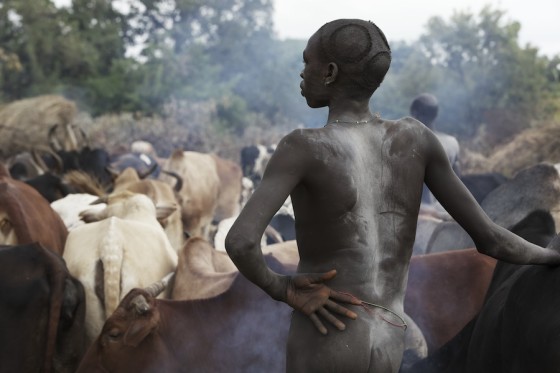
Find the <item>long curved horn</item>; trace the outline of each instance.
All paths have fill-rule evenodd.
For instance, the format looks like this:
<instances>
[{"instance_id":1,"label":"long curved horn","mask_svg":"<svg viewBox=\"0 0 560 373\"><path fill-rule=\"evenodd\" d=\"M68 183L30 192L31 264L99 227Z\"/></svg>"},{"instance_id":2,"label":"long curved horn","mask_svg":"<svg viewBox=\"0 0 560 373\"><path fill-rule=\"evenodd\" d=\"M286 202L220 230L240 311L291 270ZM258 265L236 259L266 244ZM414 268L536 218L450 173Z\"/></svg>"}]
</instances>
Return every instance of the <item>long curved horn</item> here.
<instances>
[{"instance_id":1,"label":"long curved horn","mask_svg":"<svg viewBox=\"0 0 560 373\"><path fill-rule=\"evenodd\" d=\"M174 187L174 189L177 193L178 192L182 189L183 184L183 180L181 176L174 172L170 171L162 170L162 172L172 177L176 178L177 181Z\"/></svg>"},{"instance_id":2,"label":"long curved horn","mask_svg":"<svg viewBox=\"0 0 560 373\"><path fill-rule=\"evenodd\" d=\"M37 149L32 149L31 152L31 156L34 162L38 169L42 171L42 173L48 172L49 170L47 166L42 158L39 154Z\"/></svg>"},{"instance_id":3,"label":"long curved horn","mask_svg":"<svg viewBox=\"0 0 560 373\"><path fill-rule=\"evenodd\" d=\"M161 280L150 285L144 289L150 296L154 298L156 297L167 288L168 284L175 274L175 272L172 272L167 275ZM133 305L135 310L137 314L142 315L149 311L151 308L146 299L143 295L138 295L131 300L131 304Z\"/></svg>"},{"instance_id":4,"label":"long curved horn","mask_svg":"<svg viewBox=\"0 0 560 373\"><path fill-rule=\"evenodd\" d=\"M71 151L77 151L79 150L75 133L72 125L70 124L66 124L64 129L66 133L67 139L69 143L70 149L67 150ZM66 150L68 149L63 149Z\"/></svg>"},{"instance_id":5,"label":"long curved horn","mask_svg":"<svg viewBox=\"0 0 560 373\"><path fill-rule=\"evenodd\" d=\"M53 170L51 170L57 173L61 175L64 171L64 163L62 159L53 149L43 146L38 146L37 145L36 150L41 151L48 154L49 155L55 160L56 164ZM48 171L48 168L45 170Z\"/></svg>"},{"instance_id":6,"label":"long curved horn","mask_svg":"<svg viewBox=\"0 0 560 373\"><path fill-rule=\"evenodd\" d=\"M141 180L144 179L153 173L157 169L158 165L158 163L154 161L150 168L145 172L143 173L138 173L138 176Z\"/></svg>"},{"instance_id":7,"label":"long curved horn","mask_svg":"<svg viewBox=\"0 0 560 373\"><path fill-rule=\"evenodd\" d=\"M81 136L83 141L84 142L86 147L91 148L90 140L86 133L82 128L82 127L76 125Z\"/></svg>"},{"instance_id":8,"label":"long curved horn","mask_svg":"<svg viewBox=\"0 0 560 373\"><path fill-rule=\"evenodd\" d=\"M55 124L49 129L48 134L48 141L51 148L54 152L58 152L58 151L62 150L62 148L57 138L56 140L55 134L59 124Z\"/></svg>"},{"instance_id":9,"label":"long curved horn","mask_svg":"<svg viewBox=\"0 0 560 373\"><path fill-rule=\"evenodd\" d=\"M152 284L144 289L147 292L153 297L155 298L156 297L166 289L171 279L175 274L175 272L172 272L167 275L161 280Z\"/></svg>"}]
</instances>

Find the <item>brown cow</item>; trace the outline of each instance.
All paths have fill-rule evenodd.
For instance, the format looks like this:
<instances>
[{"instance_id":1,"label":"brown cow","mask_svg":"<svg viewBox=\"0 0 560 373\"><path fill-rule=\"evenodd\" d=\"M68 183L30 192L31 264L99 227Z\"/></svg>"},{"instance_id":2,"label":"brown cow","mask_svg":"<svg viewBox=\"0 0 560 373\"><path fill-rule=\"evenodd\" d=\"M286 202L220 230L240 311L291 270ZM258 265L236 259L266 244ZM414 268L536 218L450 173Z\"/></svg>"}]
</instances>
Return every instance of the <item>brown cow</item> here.
<instances>
[{"instance_id":1,"label":"brown cow","mask_svg":"<svg viewBox=\"0 0 560 373\"><path fill-rule=\"evenodd\" d=\"M192 237L186 241L184 247L178 252L178 261L171 298L175 300L189 300L210 298L223 293L229 288L238 274L238 270L225 252L215 250L209 242L199 237Z\"/></svg>"},{"instance_id":2,"label":"brown cow","mask_svg":"<svg viewBox=\"0 0 560 373\"><path fill-rule=\"evenodd\" d=\"M285 372L285 347L291 310L286 304L274 301L242 276L237 276L228 291L216 297L202 300L179 301L155 299L143 290L135 288L122 300L118 308L106 322L99 337L92 344L81 363L78 372L107 372L132 373L187 372L238 373ZM272 268L279 272L293 272L295 268L287 268L268 254L267 261ZM137 307L135 298L141 294L147 299L148 307Z\"/></svg>"},{"instance_id":3,"label":"brown cow","mask_svg":"<svg viewBox=\"0 0 560 373\"><path fill-rule=\"evenodd\" d=\"M238 215L241 208L242 183L243 175L241 167L235 162L220 157L215 154L211 154L216 163L217 170L220 182L218 201L214 217L214 221L218 222L224 219Z\"/></svg>"},{"instance_id":4,"label":"brown cow","mask_svg":"<svg viewBox=\"0 0 560 373\"><path fill-rule=\"evenodd\" d=\"M415 321L422 331L427 342L429 354L434 351L457 334L477 313L482 306L492 275L496 263L495 259L479 253L474 249L464 249L432 254L413 256L410 265L407 289L404 302L405 312Z\"/></svg>"},{"instance_id":5,"label":"brown cow","mask_svg":"<svg viewBox=\"0 0 560 373\"><path fill-rule=\"evenodd\" d=\"M62 255L68 232L64 223L57 213L52 209L48 201L43 197L32 187L20 181L12 179L4 165L0 164L0 244L17 245L38 242L50 250Z\"/></svg>"},{"instance_id":6,"label":"brown cow","mask_svg":"<svg viewBox=\"0 0 560 373\"><path fill-rule=\"evenodd\" d=\"M0 371L24 373L46 372L73 373L77 367L85 351L84 336L84 325L85 304L84 291L80 282L71 277L61 257L37 243L16 246L0 246Z\"/></svg>"}]
</instances>

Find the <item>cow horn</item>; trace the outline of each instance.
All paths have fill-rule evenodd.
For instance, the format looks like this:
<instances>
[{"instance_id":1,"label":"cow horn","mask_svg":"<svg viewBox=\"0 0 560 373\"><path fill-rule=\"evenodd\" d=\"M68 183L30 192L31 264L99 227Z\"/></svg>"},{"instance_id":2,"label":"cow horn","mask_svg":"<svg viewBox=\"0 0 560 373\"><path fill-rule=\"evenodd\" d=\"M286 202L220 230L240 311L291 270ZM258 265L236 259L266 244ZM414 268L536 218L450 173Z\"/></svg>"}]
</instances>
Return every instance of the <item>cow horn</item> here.
<instances>
[{"instance_id":1,"label":"cow horn","mask_svg":"<svg viewBox=\"0 0 560 373\"><path fill-rule=\"evenodd\" d=\"M178 192L182 189L183 184L183 180L181 176L174 172L170 171L162 170L162 172L172 177L176 178L176 180L177 180L175 185L174 188L175 191Z\"/></svg>"},{"instance_id":2,"label":"cow horn","mask_svg":"<svg viewBox=\"0 0 560 373\"><path fill-rule=\"evenodd\" d=\"M58 140L58 139L55 138L55 134L58 127L58 124L54 124L49 130L48 135L48 141L51 148L54 152L58 152L58 151L62 150L62 148Z\"/></svg>"},{"instance_id":3,"label":"cow horn","mask_svg":"<svg viewBox=\"0 0 560 373\"><path fill-rule=\"evenodd\" d=\"M66 124L65 126L65 130L70 149L67 150L71 151L78 151L78 146L76 137L73 126L70 124Z\"/></svg>"},{"instance_id":4,"label":"cow horn","mask_svg":"<svg viewBox=\"0 0 560 373\"><path fill-rule=\"evenodd\" d=\"M175 272L172 272L167 275L161 280L152 284L144 289L149 294L153 297L155 298L156 297L166 289L171 279L175 274Z\"/></svg>"},{"instance_id":5,"label":"cow horn","mask_svg":"<svg viewBox=\"0 0 560 373\"><path fill-rule=\"evenodd\" d=\"M150 310L150 306L147 301L145 297L142 295L138 295L132 299L131 303L134 307L135 311L136 310L137 314L142 315L146 313L146 312Z\"/></svg>"},{"instance_id":6,"label":"cow horn","mask_svg":"<svg viewBox=\"0 0 560 373\"><path fill-rule=\"evenodd\" d=\"M86 147L91 147L89 138L83 129L79 126L78 125L78 130Z\"/></svg>"},{"instance_id":7,"label":"cow horn","mask_svg":"<svg viewBox=\"0 0 560 373\"><path fill-rule=\"evenodd\" d=\"M32 149L31 152L31 154L33 161L35 164L43 173L49 171L48 167L47 166L42 158L38 152L38 150L36 149Z\"/></svg>"},{"instance_id":8,"label":"cow horn","mask_svg":"<svg viewBox=\"0 0 560 373\"><path fill-rule=\"evenodd\" d=\"M141 179L144 179L150 175L157 169L158 165L158 163L154 161L150 168L145 172L143 173L138 173L138 177Z\"/></svg>"},{"instance_id":9,"label":"cow horn","mask_svg":"<svg viewBox=\"0 0 560 373\"><path fill-rule=\"evenodd\" d=\"M52 149L45 146L39 146L35 149L38 151L41 151L48 154L49 155L53 158L56 164L54 168L50 171L53 171L58 174L62 174L64 171L64 163L61 157L54 151ZM48 167L43 163L41 164L45 166L45 171L49 171ZM39 156L34 154L33 154L33 150L32 152L35 161L37 162L37 160L35 160L35 156ZM41 160L42 162L42 157Z\"/></svg>"}]
</instances>

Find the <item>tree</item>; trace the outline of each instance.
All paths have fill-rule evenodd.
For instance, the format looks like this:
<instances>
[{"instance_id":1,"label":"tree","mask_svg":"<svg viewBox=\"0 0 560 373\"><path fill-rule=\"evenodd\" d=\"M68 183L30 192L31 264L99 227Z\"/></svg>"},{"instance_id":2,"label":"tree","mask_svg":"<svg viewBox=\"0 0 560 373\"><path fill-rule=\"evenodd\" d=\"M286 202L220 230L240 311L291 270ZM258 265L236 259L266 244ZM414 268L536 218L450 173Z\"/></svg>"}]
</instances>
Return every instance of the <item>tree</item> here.
<instances>
[{"instance_id":1,"label":"tree","mask_svg":"<svg viewBox=\"0 0 560 373\"><path fill-rule=\"evenodd\" d=\"M57 10L49 0L5 0L0 8L0 46L7 52L15 55L20 62L22 68L17 71L4 72L2 79L3 84L2 89L4 96L8 99L17 99L29 94L38 93L52 87L58 80L59 63L54 49L61 31Z\"/></svg>"},{"instance_id":2,"label":"tree","mask_svg":"<svg viewBox=\"0 0 560 373\"><path fill-rule=\"evenodd\" d=\"M266 80L258 79L266 76L273 63L272 6L272 0L222 0L204 1L182 0L171 1L159 0L140 0L131 10L131 23L135 25L134 33L136 40L145 40L141 55L146 61L146 65L154 66L154 70L144 69L147 79L162 90L163 100L173 97L177 99L200 100L213 99L221 102L226 97L235 95L246 102L238 105L224 104L221 113L228 118L241 118L240 112L253 110L274 112L278 109L263 97L264 88L257 87L253 89L255 82L266 84ZM166 74L160 74L157 66L165 66ZM226 114L228 108L235 108L236 113ZM223 102L240 102L236 99L227 99ZM235 127L240 127L243 123L230 123Z\"/></svg>"},{"instance_id":3,"label":"tree","mask_svg":"<svg viewBox=\"0 0 560 373\"><path fill-rule=\"evenodd\" d=\"M439 17L432 17L427 24L427 32L419 39L426 55L435 69L441 69L443 76L435 92L441 99L442 103L441 119L442 129L458 134L471 136L476 130L477 126L488 119L485 115L490 111L498 109L516 113L520 119L516 125L528 126L528 118L541 116L540 104L547 96L546 81L546 59L538 55L538 49L531 46L519 47L518 36L521 25L517 22L504 20L505 12L484 7L477 16L464 12L455 13L448 22Z\"/></svg>"}]
</instances>

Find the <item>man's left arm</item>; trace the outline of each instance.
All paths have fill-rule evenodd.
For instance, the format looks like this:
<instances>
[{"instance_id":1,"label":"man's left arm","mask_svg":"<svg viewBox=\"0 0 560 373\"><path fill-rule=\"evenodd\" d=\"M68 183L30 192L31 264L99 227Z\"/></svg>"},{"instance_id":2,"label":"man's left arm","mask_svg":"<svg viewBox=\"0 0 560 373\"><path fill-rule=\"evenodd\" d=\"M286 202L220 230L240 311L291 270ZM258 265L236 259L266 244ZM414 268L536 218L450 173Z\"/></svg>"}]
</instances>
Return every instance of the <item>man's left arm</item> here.
<instances>
[{"instance_id":1,"label":"man's left arm","mask_svg":"<svg viewBox=\"0 0 560 373\"><path fill-rule=\"evenodd\" d=\"M474 241L477 248L480 252L507 262L521 264L560 264L560 251L558 247L560 240L554 240L546 249L528 242L493 222L486 214L453 170L443 148L436 138L427 133L426 138L427 142L426 146L428 156L425 173L425 183L433 194L451 216L464 228Z\"/></svg>"}]
</instances>

